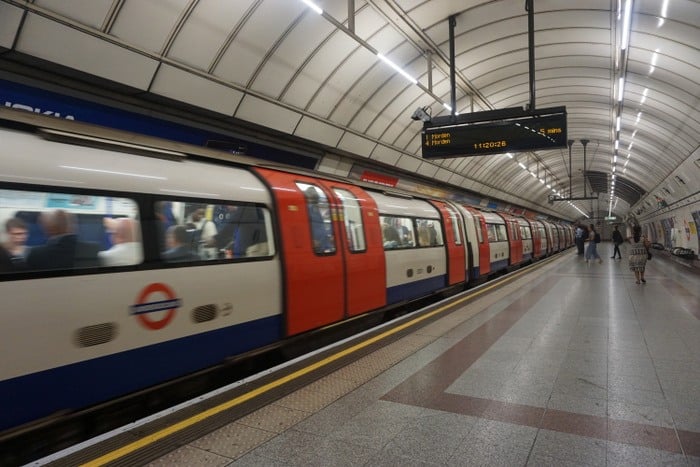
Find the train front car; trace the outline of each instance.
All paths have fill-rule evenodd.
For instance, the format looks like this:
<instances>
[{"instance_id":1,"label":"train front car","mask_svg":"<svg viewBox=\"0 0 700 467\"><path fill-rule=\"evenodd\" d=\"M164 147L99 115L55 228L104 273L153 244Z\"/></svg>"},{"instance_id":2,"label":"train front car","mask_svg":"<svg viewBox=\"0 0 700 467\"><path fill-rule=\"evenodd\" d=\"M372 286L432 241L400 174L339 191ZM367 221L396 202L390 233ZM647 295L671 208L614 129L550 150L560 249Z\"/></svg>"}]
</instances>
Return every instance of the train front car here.
<instances>
[{"instance_id":1,"label":"train front car","mask_svg":"<svg viewBox=\"0 0 700 467\"><path fill-rule=\"evenodd\" d=\"M282 329L282 297L281 268L276 249L270 193L260 180L244 169L193 161L183 157L173 160L52 142L26 132L0 128L0 225L11 219L28 233L25 249L0 265L0 293L3 303L0 319L0 432L62 411L69 412L108 400L220 363L227 358L280 340Z\"/></svg>"}]
</instances>

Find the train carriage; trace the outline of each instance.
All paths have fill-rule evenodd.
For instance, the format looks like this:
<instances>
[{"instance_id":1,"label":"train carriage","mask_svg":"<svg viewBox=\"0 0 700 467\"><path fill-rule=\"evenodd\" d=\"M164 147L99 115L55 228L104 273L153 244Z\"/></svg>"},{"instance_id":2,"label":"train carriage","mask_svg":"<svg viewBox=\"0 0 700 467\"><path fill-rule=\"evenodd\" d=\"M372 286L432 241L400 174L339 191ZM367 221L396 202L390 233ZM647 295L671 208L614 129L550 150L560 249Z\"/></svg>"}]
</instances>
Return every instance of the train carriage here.
<instances>
[{"instance_id":1,"label":"train carriage","mask_svg":"<svg viewBox=\"0 0 700 467\"><path fill-rule=\"evenodd\" d=\"M51 413L60 408L75 408L102 401L212 365L226 357L277 342L282 334L282 278L272 221L270 193L250 171L187 160L169 160L49 142L23 132L3 131L0 193L2 218L22 217L31 232L25 266L0 280L0 294L3 298L2 339L4 351L0 353L1 429ZM167 230L185 230L185 213L203 207L213 212L253 211L266 248L254 252L210 258L196 257L165 259ZM43 264L40 259L45 240L38 235L40 223L59 212L71 223L57 237L107 251L111 241L105 220L134 219L134 239L141 253L131 264L113 267L102 264L98 255L68 264Z\"/></svg>"},{"instance_id":2,"label":"train carriage","mask_svg":"<svg viewBox=\"0 0 700 467\"><path fill-rule=\"evenodd\" d=\"M368 192L377 204L382 232L382 241L385 252L386 270L386 289L387 303L391 304L414 299L444 288L448 285L447 260L443 228L439 211L427 201L375 192Z\"/></svg>"},{"instance_id":3,"label":"train carriage","mask_svg":"<svg viewBox=\"0 0 700 467\"><path fill-rule=\"evenodd\" d=\"M348 181L292 169L264 167L216 152L127 135L87 125L21 114L23 123L0 129L0 222L17 217L28 231L28 252L16 262L0 262L0 290L5 304L0 319L0 414L0 432L60 411L73 411L120 397L269 349L285 349L287 356L388 319L405 304L438 294L452 293L527 262L536 244L523 230L524 225L514 217L448 201L387 192ZM551 223L541 223L541 229L557 230ZM544 251L555 242L542 240Z\"/></svg>"}]
</instances>

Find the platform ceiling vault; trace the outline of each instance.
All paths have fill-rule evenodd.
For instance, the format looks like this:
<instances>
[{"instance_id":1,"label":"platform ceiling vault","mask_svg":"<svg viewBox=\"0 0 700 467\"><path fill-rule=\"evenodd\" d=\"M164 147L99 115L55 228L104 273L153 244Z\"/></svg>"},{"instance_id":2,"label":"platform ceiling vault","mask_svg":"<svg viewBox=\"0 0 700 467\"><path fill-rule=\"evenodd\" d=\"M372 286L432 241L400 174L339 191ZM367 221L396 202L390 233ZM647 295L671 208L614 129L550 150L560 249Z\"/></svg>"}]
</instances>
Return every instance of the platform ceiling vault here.
<instances>
[{"instance_id":1,"label":"platform ceiling vault","mask_svg":"<svg viewBox=\"0 0 700 467\"><path fill-rule=\"evenodd\" d=\"M443 103L450 103L448 17L455 15L457 109L460 113L525 106L529 101L528 26L524 0L317 0L321 15L300 0L0 0L0 55L32 57L115 82L300 137L368 159L531 208L542 207L573 220L582 214L566 202L547 203L553 189L563 197L577 197L595 192L599 200L573 203L584 212L610 210L621 217L659 194L669 203L697 192L700 187L700 3L688 0L635 0L631 3L629 46L622 52L626 0L534 0L536 107L567 106L569 138L574 140L570 175L568 148L517 154L513 159L502 155L424 161L421 156L421 123L410 119L416 107L429 107L433 116L448 115ZM416 85L379 58L383 54L418 81ZM586 172L584 176L582 139L588 139ZM614 173L618 186L610 203ZM620 78L625 81L620 102Z\"/></svg>"}]
</instances>

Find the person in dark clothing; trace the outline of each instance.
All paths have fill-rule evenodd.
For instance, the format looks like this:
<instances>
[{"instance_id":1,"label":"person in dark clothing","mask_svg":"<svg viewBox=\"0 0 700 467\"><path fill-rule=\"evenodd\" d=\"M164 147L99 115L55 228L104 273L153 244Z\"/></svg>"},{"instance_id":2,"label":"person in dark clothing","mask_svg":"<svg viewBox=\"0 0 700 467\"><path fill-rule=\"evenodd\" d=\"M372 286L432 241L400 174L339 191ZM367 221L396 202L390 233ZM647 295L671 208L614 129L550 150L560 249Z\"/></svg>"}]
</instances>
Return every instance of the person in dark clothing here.
<instances>
[{"instance_id":1,"label":"person in dark clothing","mask_svg":"<svg viewBox=\"0 0 700 467\"><path fill-rule=\"evenodd\" d=\"M4 247L0 244L0 273L9 272L14 270L14 266L10 255Z\"/></svg>"},{"instance_id":2,"label":"person in dark clothing","mask_svg":"<svg viewBox=\"0 0 700 467\"><path fill-rule=\"evenodd\" d=\"M586 231L581 224L578 224L575 231L575 243L577 247L579 257L584 255L584 250L586 235Z\"/></svg>"},{"instance_id":3,"label":"person in dark clothing","mask_svg":"<svg viewBox=\"0 0 700 467\"><path fill-rule=\"evenodd\" d=\"M235 239L240 221L241 213L237 205L227 205L224 212L221 215L222 219L218 227L218 232L207 240L206 245L208 247L213 247L220 251L225 249L229 250L233 250L235 246Z\"/></svg>"},{"instance_id":4,"label":"person in dark clothing","mask_svg":"<svg viewBox=\"0 0 700 467\"><path fill-rule=\"evenodd\" d=\"M50 213L42 213L39 219L41 226L49 238L45 245L31 248L26 259L27 268L31 270L64 269L95 267L99 266L98 257L99 243L78 241L78 236L74 232L72 215L60 209Z\"/></svg>"},{"instance_id":5,"label":"person in dark clothing","mask_svg":"<svg viewBox=\"0 0 700 467\"><path fill-rule=\"evenodd\" d=\"M166 234L166 242L168 249L162 254L162 258L169 262L196 261L200 260L199 256L194 252L192 251L191 246L188 241L188 235L187 230L183 224L169 227Z\"/></svg>"},{"instance_id":6,"label":"person in dark clothing","mask_svg":"<svg viewBox=\"0 0 700 467\"><path fill-rule=\"evenodd\" d=\"M618 229L618 226L615 226L612 234L612 238L614 245L614 252L612 257L610 258L614 259L616 256L620 259L621 259L621 255L619 247L623 242L624 241L622 236Z\"/></svg>"}]
</instances>

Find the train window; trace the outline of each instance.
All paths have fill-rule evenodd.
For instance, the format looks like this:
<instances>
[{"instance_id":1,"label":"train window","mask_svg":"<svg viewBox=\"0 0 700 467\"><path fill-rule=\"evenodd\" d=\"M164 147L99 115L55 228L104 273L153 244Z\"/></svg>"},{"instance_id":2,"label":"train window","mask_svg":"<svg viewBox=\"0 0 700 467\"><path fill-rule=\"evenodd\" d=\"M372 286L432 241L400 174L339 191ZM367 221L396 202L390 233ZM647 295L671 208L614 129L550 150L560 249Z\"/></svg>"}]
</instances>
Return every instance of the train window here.
<instances>
[{"instance_id":1,"label":"train window","mask_svg":"<svg viewBox=\"0 0 700 467\"><path fill-rule=\"evenodd\" d=\"M334 191L341 203L343 211L343 216L349 250L353 252L366 251L366 245L364 229L359 201L352 193L346 190L336 188Z\"/></svg>"},{"instance_id":2,"label":"train window","mask_svg":"<svg viewBox=\"0 0 700 467\"><path fill-rule=\"evenodd\" d=\"M380 221L382 228L382 236L384 249L394 249L411 248L415 246L415 236L413 220L409 218L390 216L380 216Z\"/></svg>"},{"instance_id":3,"label":"train window","mask_svg":"<svg viewBox=\"0 0 700 467\"><path fill-rule=\"evenodd\" d=\"M335 253L336 249L336 245L331 220L331 211L327 196L319 187L305 183L297 182L296 185L304 194L306 202L310 225L313 250L317 254L328 254Z\"/></svg>"},{"instance_id":4,"label":"train window","mask_svg":"<svg viewBox=\"0 0 700 467\"><path fill-rule=\"evenodd\" d=\"M174 200L155 202L156 215L159 220L159 235L161 258L167 262L193 262L223 259L235 259L272 256L274 252L271 217L267 209L257 206L242 203L212 204Z\"/></svg>"},{"instance_id":5,"label":"train window","mask_svg":"<svg viewBox=\"0 0 700 467\"><path fill-rule=\"evenodd\" d=\"M498 237L498 241L508 241L507 233L505 224L496 224L496 229Z\"/></svg>"},{"instance_id":6,"label":"train window","mask_svg":"<svg viewBox=\"0 0 700 467\"><path fill-rule=\"evenodd\" d=\"M67 270L134 265L142 262L143 254L137 204L132 199L82 194L12 190L0 190L0 218L4 227L0 257L0 272Z\"/></svg>"},{"instance_id":7,"label":"train window","mask_svg":"<svg viewBox=\"0 0 700 467\"><path fill-rule=\"evenodd\" d=\"M440 246L444 244L441 229L435 225L437 221L432 219L418 219L416 220L418 236L418 246Z\"/></svg>"},{"instance_id":8,"label":"train window","mask_svg":"<svg viewBox=\"0 0 700 467\"><path fill-rule=\"evenodd\" d=\"M521 234L521 238L524 239L531 239L532 237L531 232L529 227L522 225L520 227Z\"/></svg>"},{"instance_id":9,"label":"train window","mask_svg":"<svg viewBox=\"0 0 700 467\"><path fill-rule=\"evenodd\" d=\"M487 229L488 239L489 243L497 242L498 240L496 225L487 223L486 225Z\"/></svg>"},{"instance_id":10,"label":"train window","mask_svg":"<svg viewBox=\"0 0 700 467\"><path fill-rule=\"evenodd\" d=\"M451 221L453 231L454 239L456 245L461 245L462 241L460 225L460 219L456 212L448 206L447 208Z\"/></svg>"},{"instance_id":11,"label":"train window","mask_svg":"<svg viewBox=\"0 0 700 467\"><path fill-rule=\"evenodd\" d=\"M487 223L488 238L489 242L509 241L508 240L507 232L505 224L493 224Z\"/></svg>"},{"instance_id":12,"label":"train window","mask_svg":"<svg viewBox=\"0 0 700 467\"><path fill-rule=\"evenodd\" d=\"M483 243L483 236L481 226L479 219L475 216L474 215L473 220L474 224L477 234L478 241L479 243Z\"/></svg>"}]
</instances>

